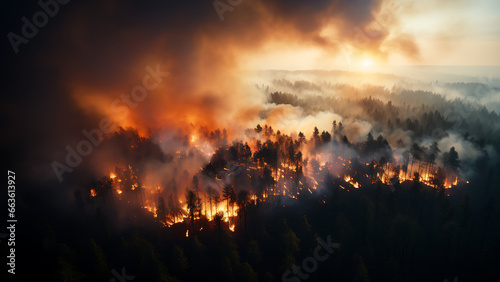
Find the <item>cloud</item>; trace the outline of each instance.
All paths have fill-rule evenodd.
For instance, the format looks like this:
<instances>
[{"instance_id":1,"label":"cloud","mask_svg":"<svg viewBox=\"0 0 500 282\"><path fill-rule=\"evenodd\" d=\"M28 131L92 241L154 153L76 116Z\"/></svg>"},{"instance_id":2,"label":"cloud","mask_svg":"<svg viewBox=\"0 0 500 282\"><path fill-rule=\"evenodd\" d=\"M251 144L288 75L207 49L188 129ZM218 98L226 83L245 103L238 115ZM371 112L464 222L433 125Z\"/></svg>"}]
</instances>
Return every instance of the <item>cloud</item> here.
<instances>
[{"instance_id":1,"label":"cloud","mask_svg":"<svg viewBox=\"0 0 500 282\"><path fill-rule=\"evenodd\" d=\"M90 107L104 115L110 114L105 109L107 102L132 88L142 76L144 67L149 64L159 63L170 72L171 76L165 85L134 111L133 122L127 121L127 125L155 128L170 123L184 124L198 123L230 125L228 121L236 115L241 120L258 111L259 105L244 98L255 94L244 85L239 74L243 67L241 57L257 54L270 42L296 42L298 47L311 46L335 51L339 41L355 43L355 27L363 27L374 20L374 14L380 9L381 1L362 0L354 1L274 1L243 2L231 12L226 12L225 22L220 22L211 3L204 1L179 2L167 1L163 2L109 1L94 1L78 4L55 33L54 38L64 38L50 49L43 62L50 65L59 72L60 79L71 92L78 105L86 112ZM385 32L371 37L370 44L366 48L375 52L389 33ZM406 54L414 53L415 46L411 44L412 37L408 36L405 40L399 39L396 49L405 49ZM335 39L323 34L325 29L334 27Z\"/></svg>"},{"instance_id":2,"label":"cloud","mask_svg":"<svg viewBox=\"0 0 500 282\"><path fill-rule=\"evenodd\" d=\"M418 56L418 47L410 34L398 34L397 12L387 17L387 1L375 0L342 1L338 0L298 1L273 0L245 1L224 14L225 20L221 21L211 1L107 1L79 1L66 6L51 26L47 26L38 37L44 37L23 54L30 58L15 67L12 74L15 78L6 88L23 94L22 98L31 103L26 107L20 107L20 116L37 118L36 126L29 119L19 122L27 131L18 133L17 139L33 140L32 136L38 136L36 141L29 141L25 152L32 152L48 163L61 157L64 146L76 144L82 137L81 130L96 128L103 117L119 120L109 106L114 100L131 91L144 78L146 66L160 65L170 76L128 115L119 125L136 127L143 135L164 128L187 130L191 125L206 126L210 129L227 128L230 135L253 125L263 111L268 110L263 93L250 86L245 76L246 62L259 55L271 46L290 46L291 50L319 49L326 54L340 55L342 44L356 45L363 36L369 39L364 45L355 47L362 51L383 57L392 52L398 52L411 57ZM314 124L327 127L333 119L341 120L339 115L325 112L304 115L296 110L277 107L271 113L269 121L277 125L304 130ZM26 77L26 81L20 81L19 77ZM373 23L380 25L374 30Z\"/></svg>"}]
</instances>

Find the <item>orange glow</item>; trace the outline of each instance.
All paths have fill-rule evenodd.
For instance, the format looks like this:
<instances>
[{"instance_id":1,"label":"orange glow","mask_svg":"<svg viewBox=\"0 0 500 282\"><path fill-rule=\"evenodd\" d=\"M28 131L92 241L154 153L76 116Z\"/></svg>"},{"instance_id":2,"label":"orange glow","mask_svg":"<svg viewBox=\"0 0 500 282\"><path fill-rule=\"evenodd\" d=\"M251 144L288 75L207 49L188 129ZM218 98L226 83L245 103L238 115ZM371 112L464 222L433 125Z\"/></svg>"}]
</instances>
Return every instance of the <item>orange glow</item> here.
<instances>
[{"instance_id":1,"label":"orange glow","mask_svg":"<svg viewBox=\"0 0 500 282\"><path fill-rule=\"evenodd\" d=\"M303 178L295 180L294 176L298 168L298 164L281 161L276 168L271 171L271 176L274 180L273 184L269 185L261 195L250 193L247 200L251 204L256 204L259 199L263 201L271 201L276 197L288 197L296 200L300 194L312 194L325 183L321 176L328 172L336 179L343 179L348 185L343 184L340 189L348 190L361 188L360 183L370 182L375 183L380 182L387 185L393 185L397 182L414 181L414 176L418 172L419 182L436 188L435 180L438 173L438 167L425 167L416 162L405 171L396 167L402 167L398 160L394 163L379 164L375 161L361 163L376 170L375 174L352 172L356 157L337 155L333 156L326 153L313 153L306 143L300 147L303 159L307 159L309 163L302 165ZM154 216L163 225L169 227L174 224L184 222L190 218L190 213L185 197L185 191L177 195L176 203L171 203L163 193L169 187L160 181L147 175L139 182L131 165L127 165L131 172L132 177L136 182L127 187L123 187L123 182L115 171L108 174L113 181L113 187L120 199L132 190L136 192L140 182L140 191L142 207ZM219 194L219 199L216 203L213 198L209 198L205 189L199 189L195 194L200 198L194 214L194 221L204 220L212 221L217 213L221 213L223 222L228 223L228 227L231 232L235 231L235 219L239 214L239 205L222 197L222 188L234 173L234 169L229 166L223 168L224 175L218 175L211 180L210 184ZM185 136L189 142L187 146L196 149L203 156L210 157L216 150L212 144L200 134L190 133ZM262 177L264 169L270 164L250 161L245 164L243 162L231 164L245 169L241 175L250 179L254 177ZM451 176L447 176L442 185L446 188L451 188L458 185L458 176L454 175L455 179ZM167 208L176 207L177 213L171 210L160 213L162 218L158 218L158 205L160 195ZM177 184L184 189L194 189L190 180L176 180ZM184 148L176 151L176 157L182 161L188 154L189 149ZM249 147L255 150L257 145L255 140L245 141ZM206 187L208 181L201 176L199 187ZM97 191L93 188L90 192L92 198L97 195ZM275 136L269 137L273 142L277 141ZM197 172L192 169L190 178ZM188 230L185 237L189 237ZM203 165L198 168L203 169Z\"/></svg>"},{"instance_id":2,"label":"orange glow","mask_svg":"<svg viewBox=\"0 0 500 282\"><path fill-rule=\"evenodd\" d=\"M349 177L351 176L346 175L344 178L344 182L345 181L349 183L355 188L357 189L361 187L360 186L359 183L354 181L353 178Z\"/></svg>"},{"instance_id":3,"label":"orange glow","mask_svg":"<svg viewBox=\"0 0 500 282\"><path fill-rule=\"evenodd\" d=\"M152 215L155 217L157 217L157 210L156 206L152 206L149 205L142 207L146 209L150 212L154 214Z\"/></svg>"}]
</instances>

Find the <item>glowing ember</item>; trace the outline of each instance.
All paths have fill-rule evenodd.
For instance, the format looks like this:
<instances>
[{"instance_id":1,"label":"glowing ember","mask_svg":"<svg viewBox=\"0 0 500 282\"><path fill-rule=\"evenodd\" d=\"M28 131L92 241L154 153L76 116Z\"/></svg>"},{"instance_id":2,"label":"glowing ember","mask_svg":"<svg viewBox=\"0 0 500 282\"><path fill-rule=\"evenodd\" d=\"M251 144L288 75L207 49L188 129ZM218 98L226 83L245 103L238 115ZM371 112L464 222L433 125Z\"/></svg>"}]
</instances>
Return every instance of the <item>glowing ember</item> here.
<instances>
[{"instance_id":1,"label":"glowing ember","mask_svg":"<svg viewBox=\"0 0 500 282\"><path fill-rule=\"evenodd\" d=\"M142 207L146 209L150 212L154 214L152 215L155 217L157 217L157 210L156 206L152 206L149 205Z\"/></svg>"},{"instance_id":2,"label":"glowing ember","mask_svg":"<svg viewBox=\"0 0 500 282\"><path fill-rule=\"evenodd\" d=\"M222 197L223 187L229 182L234 182L235 177L257 183L267 183L260 195L249 191L245 205L257 204L259 202L273 201L277 197L287 197L291 199L298 199L300 195L318 194L318 188L325 185L324 175L328 173L335 179L339 178L344 180L340 189L346 190L362 188L360 183L381 183L387 185L409 181L418 181L428 186L450 188L458 185L459 180L457 174L449 175L438 171L439 167L417 160L412 160L409 165L404 166L396 155L395 162L379 162L375 159L369 162L361 161L360 157L342 156L322 152L314 153L306 144L292 150L300 153L300 158L292 160L281 157L281 152L273 168L265 159L243 158L232 160L225 166L214 173L208 172L209 178L202 176L195 170L186 170L182 173L191 178L197 174L196 182L194 179L172 181L176 186L192 190L196 196L196 203L189 207L183 192L174 197L163 192L171 190L170 182L163 182L129 165L124 168L116 167L116 172L110 172L108 180L113 180L111 184L119 200L134 198L164 226L171 226L176 223L181 223L191 218L196 222L202 220L213 221L215 215L219 213L221 221L229 223L229 230L234 231L240 205L236 195L242 188L232 183L235 195ZM205 138L203 134L190 133L183 139L188 141L187 146L202 154L204 162L211 162L209 157L223 151L221 145ZM250 157L259 150L255 140L241 147ZM182 162L192 153L184 148L175 152L175 158ZM97 191L101 191L101 185L90 190L91 198L97 196ZM274 147L273 142L279 142L271 135L266 146ZM354 170L357 163L363 165L358 172ZM199 166L200 171L205 171L205 166ZM123 196L130 193L130 198ZM209 193L207 187L213 189ZM442 180L436 182L437 177ZM189 237L189 230L185 235Z\"/></svg>"},{"instance_id":3,"label":"glowing ember","mask_svg":"<svg viewBox=\"0 0 500 282\"><path fill-rule=\"evenodd\" d=\"M353 178L349 177L351 176L346 175L344 178L344 182L345 180L346 182L351 184L353 187L357 189L361 187L360 186L359 183L354 181Z\"/></svg>"}]
</instances>

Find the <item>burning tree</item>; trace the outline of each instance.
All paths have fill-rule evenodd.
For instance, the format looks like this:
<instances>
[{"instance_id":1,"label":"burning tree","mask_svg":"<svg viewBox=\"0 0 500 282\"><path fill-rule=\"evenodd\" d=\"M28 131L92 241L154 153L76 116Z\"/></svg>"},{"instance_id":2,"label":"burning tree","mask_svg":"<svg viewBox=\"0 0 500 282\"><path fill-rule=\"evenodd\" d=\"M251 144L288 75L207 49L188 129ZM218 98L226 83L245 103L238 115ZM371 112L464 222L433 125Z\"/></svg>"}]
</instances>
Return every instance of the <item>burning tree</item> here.
<instances>
[{"instance_id":1,"label":"burning tree","mask_svg":"<svg viewBox=\"0 0 500 282\"><path fill-rule=\"evenodd\" d=\"M280 203L283 197L294 199L301 197L310 198L323 187L333 187L337 189L358 189L369 184L375 184L394 188L407 181L438 188L449 188L458 184L458 173L460 162L455 147L439 158L440 149L435 141L428 147L413 143L401 156L396 156L387 140L380 134L376 139L369 132L365 141L360 143L338 143L345 137L343 126L334 122L332 130L334 138L326 131L320 132L316 126L309 142L301 132L294 138L265 125L252 131L252 137L244 142L236 139L229 145L225 131L201 129L199 133L181 134L175 138L183 147L167 158L159 158L158 154L137 156L146 152L156 152L155 145L149 138L138 137L131 133L128 139L131 144L124 147L131 152L125 163L116 165L108 177L93 182L89 187L91 197L109 198L116 194L118 199L147 209L164 225L169 226L189 219L192 233L206 225L205 218L211 222L219 211L223 211L223 220L233 224L230 229L234 230L234 224L231 220L237 215L246 222L246 212L249 205L268 202ZM165 179L153 174L153 180L146 164L151 159L174 167L174 174ZM205 158L206 162L197 170L183 166L197 158ZM444 167L439 167L437 160L442 160ZM125 138L114 135L121 141ZM200 185L205 188L200 192ZM119 134L128 135L125 131ZM178 169L184 173L178 174ZM196 226L198 220L201 226Z\"/></svg>"},{"instance_id":2,"label":"burning tree","mask_svg":"<svg viewBox=\"0 0 500 282\"><path fill-rule=\"evenodd\" d=\"M195 213L199 210L200 206L200 200L193 191L188 191L186 195L187 210L188 209L189 210L189 214L192 226L192 230L194 234L195 228Z\"/></svg>"}]
</instances>

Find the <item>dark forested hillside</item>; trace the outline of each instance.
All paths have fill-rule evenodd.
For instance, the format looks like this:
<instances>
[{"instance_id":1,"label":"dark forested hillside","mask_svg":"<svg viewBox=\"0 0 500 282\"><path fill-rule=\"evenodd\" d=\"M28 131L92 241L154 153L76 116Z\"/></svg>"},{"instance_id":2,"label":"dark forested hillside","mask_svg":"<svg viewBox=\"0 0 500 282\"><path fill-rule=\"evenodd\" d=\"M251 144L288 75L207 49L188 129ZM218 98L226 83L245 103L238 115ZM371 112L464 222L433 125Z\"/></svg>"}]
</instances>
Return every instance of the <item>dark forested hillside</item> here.
<instances>
[{"instance_id":1,"label":"dark forested hillside","mask_svg":"<svg viewBox=\"0 0 500 282\"><path fill-rule=\"evenodd\" d=\"M382 134L375 136L370 132L361 142L351 142L346 135L347 129L342 122L333 121L331 129L321 131L315 127L311 136L301 133L291 136L266 125L247 130L244 139L229 140L225 130L210 131L202 127L188 135L179 132L165 140L159 136L143 137L135 129L121 129L106 138L102 146L105 152L120 152L121 159L112 160L114 167L100 175L80 173L72 175L66 191L46 187L21 194L19 212L24 224L19 228L20 240L27 243L20 246L20 278L31 279L42 276L53 281L109 281L118 272L129 280L146 281L409 281L445 281L460 277L460 282L494 277L500 259L498 190L498 164L485 159L476 168L463 160L454 147L439 147L444 136L431 136L435 141L426 146L417 141L440 126L444 133L456 125L436 110L415 108L411 115L402 107L370 98L349 102L363 109L365 116L392 130L399 128L410 131L415 143L407 144L401 140L391 145ZM271 93L273 103L288 103L307 108L309 104L291 94ZM488 140L477 133L463 138L481 149ZM178 149L167 154L162 148L164 142L174 142ZM334 103L337 108L346 101L318 98L324 106ZM208 159L202 167L190 169L200 159ZM174 169L174 175L155 166Z\"/></svg>"}]
</instances>

